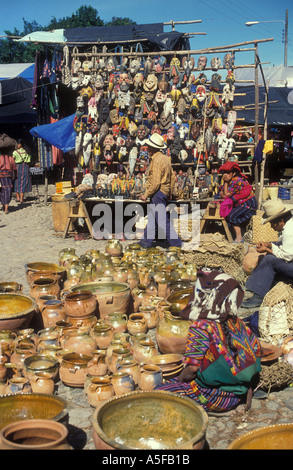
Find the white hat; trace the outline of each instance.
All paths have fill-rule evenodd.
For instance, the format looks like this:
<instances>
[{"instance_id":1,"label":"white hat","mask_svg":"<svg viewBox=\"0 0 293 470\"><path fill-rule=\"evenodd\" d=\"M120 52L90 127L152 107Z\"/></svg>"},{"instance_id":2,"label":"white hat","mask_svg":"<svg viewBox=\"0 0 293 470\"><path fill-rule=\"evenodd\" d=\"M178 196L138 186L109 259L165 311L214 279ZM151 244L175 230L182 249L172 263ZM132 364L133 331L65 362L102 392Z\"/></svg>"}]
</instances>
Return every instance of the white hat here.
<instances>
[{"instance_id":1,"label":"white hat","mask_svg":"<svg viewBox=\"0 0 293 470\"><path fill-rule=\"evenodd\" d=\"M264 224L276 218L280 217L289 212L293 209L293 206L285 205L283 203L280 199L274 199L270 200L267 200L267 201L263 203L263 208L265 212L265 214L263 214L263 219L260 223Z\"/></svg>"},{"instance_id":2,"label":"white hat","mask_svg":"<svg viewBox=\"0 0 293 470\"><path fill-rule=\"evenodd\" d=\"M151 135L150 138L145 140L145 145L147 145L154 148L161 149L165 149L166 147L166 145L163 138L160 134L155 133Z\"/></svg>"}]
</instances>

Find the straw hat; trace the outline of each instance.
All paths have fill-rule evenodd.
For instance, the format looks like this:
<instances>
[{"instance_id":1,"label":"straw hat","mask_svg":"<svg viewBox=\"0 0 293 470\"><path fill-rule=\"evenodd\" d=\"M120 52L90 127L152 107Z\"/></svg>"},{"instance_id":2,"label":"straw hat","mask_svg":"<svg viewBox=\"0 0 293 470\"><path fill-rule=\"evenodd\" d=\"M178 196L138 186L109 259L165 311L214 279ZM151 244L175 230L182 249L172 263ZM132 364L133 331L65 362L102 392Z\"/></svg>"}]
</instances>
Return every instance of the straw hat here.
<instances>
[{"instance_id":1,"label":"straw hat","mask_svg":"<svg viewBox=\"0 0 293 470\"><path fill-rule=\"evenodd\" d=\"M263 215L263 219L260 223L264 224L284 215L291 211L293 208L293 206L285 205L283 203L280 199L273 199L271 200L267 200L267 201L263 203L263 208L265 212Z\"/></svg>"},{"instance_id":2,"label":"straw hat","mask_svg":"<svg viewBox=\"0 0 293 470\"><path fill-rule=\"evenodd\" d=\"M160 134L155 133L151 135L150 138L145 140L145 145L158 149L165 149L166 147L166 145L163 138Z\"/></svg>"}]
</instances>

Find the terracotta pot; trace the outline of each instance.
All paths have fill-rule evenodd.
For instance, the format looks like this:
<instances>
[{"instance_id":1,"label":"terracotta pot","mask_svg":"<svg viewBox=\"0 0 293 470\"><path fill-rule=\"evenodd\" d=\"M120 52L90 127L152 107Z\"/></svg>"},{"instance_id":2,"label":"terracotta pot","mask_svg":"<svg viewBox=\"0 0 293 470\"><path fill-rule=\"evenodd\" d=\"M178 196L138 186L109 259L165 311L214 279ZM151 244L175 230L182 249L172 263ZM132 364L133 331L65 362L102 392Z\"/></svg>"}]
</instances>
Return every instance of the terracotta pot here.
<instances>
[{"instance_id":1,"label":"terracotta pot","mask_svg":"<svg viewBox=\"0 0 293 470\"><path fill-rule=\"evenodd\" d=\"M55 385L54 380L51 374L47 372L36 372L30 380L30 384L33 393L54 394Z\"/></svg>"},{"instance_id":2,"label":"terracotta pot","mask_svg":"<svg viewBox=\"0 0 293 470\"><path fill-rule=\"evenodd\" d=\"M91 316L79 318L69 317L72 325L72 327L79 328L93 328L97 323L97 318L95 315L91 315Z\"/></svg>"},{"instance_id":3,"label":"terracotta pot","mask_svg":"<svg viewBox=\"0 0 293 470\"><path fill-rule=\"evenodd\" d=\"M101 402L110 398L114 395L114 389L112 384L110 378L104 377L94 378L91 381L91 382L87 388L86 392L89 403L92 407L97 407Z\"/></svg>"},{"instance_id":4,"label":"terracotta pot","mask_svg":"<svg viewBox=\"0 0 293 470\"><path fill-rule=\"evenodd\" d=\"M41 279L37 279L31 284L30 295L36 302L37 304L39 303L39 299L41 296L48 295L53 295L57 297L58 300L60 297L60 286L58 283L57 279L49 278L39 278Z\"/></svg>"},{"instance_id":5,"label":"terracotta pot","mask_svg":"<svg viewBox=\"0 0 293 470\"><path fill-rule=\"evenodd\" d=\"M157 327L156 332L156 338L159 350L162 354L169 353L173 353L184 354L188 335L189 327L191 325L191 321L185 320L178 316L173 316L170 312L166 311L165 314L164 319L160 321Z\"/></svg>"},{"instance_id":6,"label":"terracotta pot","mask_svg":"<svg viewBox=\"0 0 293 470\"><path fill-rule=\"evenodd\" d=\"M117 362L117 368L118 372L125 372L129 374L132 378L136 386L137 386L139 381L140 375L140 365L135 361L131 358L127 359L127 358Z\"/></svg>"},{"instance_id":7,"label":"terracotta pot","mask_svg":"<svg viewBox=\"0 0 293 470\"><path fill-rule=\"evenodd\" d=\"M18 331L15 340L15 345L19 345L21 342L24 343L32 343L36 349L38 345L38 335L35 333L33 328L26 328L28 329L23 329Z\"/></svg>"},{"instance_id":8,"label":"terracotta pot","mask_svg":"<svg viewBox=\"0 0 293 470\"><path fill-rule=\"evenodd\" d=\"M138 313L134 313L129 316L129 318L127 322L127 328L130 334L134 335L138 333L146 333L148 330L147 322L143 314Z\"/></svg>"},{"instance_id":9,"label":"terracotta pot","mask_svg":"<svg viewBox=\"0 0 293 470\"><path fill-rule=\"evenodd\" d=\"M31 345L33 344L22 344L17 347L14 350L10 358L10 363L6 363L6 367L11 368L15 374L19 375L23 373L25 367L24 364L25 359L30 357L36 354L36 348Z\"/></svg>"},{"instance_id":10,"label":"terracotta pot","mask_svg":"<svg viewBox=\"0 0 293 470\"><path fill-rule=\"evenodd\" d=\"M38 342L37 351L40 352L45 348L48 346L60 346L59 334L58 333L54 328L55 327L51 327L40 330L38 333Z\"/></svg>"},{"instance_id":11,"label":"terracotta pot","mask_svg":"<svg viewBox=\"0 0 293 470\"><path fill-rule=\"evenodd\" d=\"M106 350L98 350L98 349L93 351L93 355L87 365L87 374L89 374L93 376L101 376L106 374L108 370L108 367L106 361Z\"/></svg>"},{"instance_id":12,"label":"terracotta pot","mask_svg":"<svg viewBox=\"0 0 293 470\"><path fill-rule=\"evenodd\" d=\"M229 450L293 450L293 442L292 438L293 432L293 425L290 423L284 423L282 424L277 424L260 427L246 433L232 441L227 448Z\"/></svg>"},{"instance_id":13,"label":"terracotta pot","mask_svg":"<svg viewBox=\"0 0 293 470\"><path fill-rule=\"evenodd\" d=\"M120 348L122 349L114 349L110 358L107 359L107 363L109 372L114 373L118 372L118 364L121 360L132 357L131 354L129 350L125 348Z\"/></svg>"},{"instance_id":14,"label":"terracotta pot","mask_svg":"<svg viewBox=\"0 0 293 470\"><path fill-rule=\"evenodd\" d=\"M59 364L57 360L51 357L43 355L36 355L28 357L24 361L24 374L30 381L36 373L43 372L50 374L53 379L56 380L58 375L59 368Z\"/></svg>"},{"instance_id":15,"label":"terracotta pot","mask_svg":"<svg viewBox=\"0 0 293 470\"><path fill-rule=\"evenodd\" d=\"M50 300L45 302L41 311L42 318L43 320L43 324L44 328L54 327L55 326L57 321L67 320L66 319L67 315L64 307L62 301L57 299L58 300Z\"/></svg>"},{"instance_id":16,"label":"terracotta pot","mask_svg":"<svg viewBox=\"0 0 293 470\"><path fill-rule=\"evenodd\" d=\"M16 282L0 282L0 292L7 292L5 293L14 292L22 292L23 290L23 285Z\"/></svg>"},{"instance_id":17,"label":"terracotta pot","mask_svg":"<svg viewBox=\"0 0 293 470\"><path fill-rule=\"evenodd\" d=\"M35 301L31 298L22 294L6 293L0 293L0 330L13 330L15 331L21 329L28 328L37 310L37 305Z\"/></svg>"},{"instance_id":18,"label":"terracotta pot","mask_svg":"<svg viewBox=\"0 0 293 470\"><path fill-rule=\"evenodd\" d=\"M97 300L98 306L97 310L99 318L103 319L110 314L118 311L124 314L128 312L129 305L130 303L131 293L129 285L126 283L122 283L110 282L106 283L102 282L91 282L93 283L80 284L76 286L71 288L71 292L88 290L95 294Z\"/></svg>"},{"instance_id":19,"label":"terracotta pot","mask_svg":"<svg viewBox=\"0 0 293 470\"><path fill-rule=\"evenodd\" d=\"M29 382L27 378L23 377L19 377L15 376L15 377L10 378L7 383L5 389L5 394L13 394L26 393L30 393L32 390Z\"/></svg>"},{"instance_id":20,"label":"terracotta pot","mask_svg":"<svg viewBox=\"0 0 293 470\"><path fill-rule=\"evenodd\" d=\"M70 293L65 297L64 301L64 305L65 311L69 318L81 318L96 315L97 311L97 301L95 296L92 292L88 291L82 291L80 292L76 291Z\"/></svg>"},{"instance_id":21,"label":"terracotta pot","mask_svg":"<svg viewBox=\"0 0 293 470\"><path fill-rule=\"evenodd\" d=\"M128 282L128 272L126 268L120 266L116 266L113 275L114 281L123 283Z\"/></svg>"},{"instance_id":22,"label":"terracotta pot","mask_svg":"<svg viewBox=\"0 0 293 470\"><path fill-rule=\"evenodd\" d=\"M79 259L77 255L76 254L76 250L73 248L65 248L59 251L59 265L64 267L68 265L71 262L75 261L79 261Z\"/></svg>"},{"instance_id":23,"label":"terracotta pot","mask_svg":"<svg viewBox=\"0 0 293 470\"><path fill-rule=\"evenodd\" d=\"M140 389L144 391L149 391L153 390L157 387L162 384L163 380L161 369L158 366L150 364L146 364L141 368L141 372L140 377L138 384Z\"/></svg>"},{"instance_id":24,"label":"terracotta pot","mask_svg":"<svg viewBox=\"0 0 293 470\"><path fill-rule=\"evenodd\" d=\"M157 326L159 322L159 317L156 308L151 306L141 306L139 309L139 313L142 313L144 316L147 322L148 329L152 329L156 327Z\"/></svg>"},{"instance_id":25,"label":"terracotta pot","mask_svg":"<svg viewBox=\"0 0 293 470\"><path fill-rule=\"evenodd\" d=\"M44 305L47 301L58 300L56 296L54 295L43 295L39 298L38 303L38 308L40 312L41 312L44 306Z\"/></svg>"},{"instance_id":26,"label":"terracotta pot","mask_svg":"<svg viewBox=\"0 0 293 470\"><path fill-rule=\"evenodd\" d=\"M115 395L119 396L132 391L135 389L135 384L133 379L131 375L128 373L124 371L119 371L111 375L111 382L113 386L115 394Z\"/></svg>"},{"instance_id":27,"label":"terracotta pot","mask_svg":"<svg viewBox=\"0 0 293 470\"><path fill-rule=\"evenodd\" d=\"M64 267L62 267L58 264L42 262L35 262L33 263L29 263L25 265L26 276L28 284L30 285L31 281L31 276L35 273L37 273L43 275L47 273L51 274L56 275L59 277L59 283L62 284L62 283L66 278L66 271Z\"/></svg>"},{"instance_id":28,"label":"terracotta pot","mask_svg":"<svg viewBox=\"0 0 293 470\"><path fill-rule=\"evenodd\" d=\"M114 331L111 325L103 324L96 324L92 330L92 335L96 342L97 348L99 349L106 350L110 345L113 338L114 332Z\"/></svg>"},{"instance_id":29,"label":"terracotta pot","mask_svg":"<svg viewBox=\"0 0 293 470\"><path fill-rule=\"evenodd\" d=\"M89 328L82 328L74 329L74 328L64 336L64 343L63 347L66 349L72 349L75 353L88 356L91 356L93 351L97 349L97 343L95 337L91 336Z\"/></svg>"},{"instance_id":30,"label":"terracotta pot","mask_svg":"<svg viewBox=\"0 0 293 470\"><path fill-rule=\"evenodd\" d=\"M68 430L64 424L50 420L27 419L29 420L19 420L4 427L0 432L1 449L14 450L68 450L72 447L67 443Z\"/></svg>"},{"instance_id":31,"label":"terracotta pot","mask_svg":"<svg viewBox=\"0 0 293 470\"><path fill-rule=\"evenodd\" d=\"M121 243L119 240L115 240L108 240L105 247L105 252L109 254L111 256L121 256L123 252L123 248Z\"/></svg>"},{"instance_id":32,"label":"terracotta pot","mask_svg":"<svg viewBox=\"0 0 293 470\"><path fill-rule=\"evenodd\" d=\"M103 319L112 326L114 332L126 332L127 330L127 322L128 318L127 315L119 312L113 312L108 315Z\"/></svg>"},{"instance_id":33,"label":"terracotta pot","mask_svg":"<svg viewBox=\"0 0 293 470\"><path fill-rule=\"evenodd\" d=\"M152 362L153 357L158 355L159 353L157 349L156 345L154 342L146 341L140 341L140 342L133 346L132 349L132 353L133 357L138 363L142 363L146 364Z\"/></svg>"},{"instance_id":34,"label":"terracotta pot","mask_svg":"<svg viewBox=\"0 0 293 470\"><path fill-rule=\"evenodd\" d=\"M3 351L3 347L8 354L9 351L9 356L11 355L13 347L14 347L14 341L17 335L17 333L12 330L9 330L4 329L0 330L0 346L2 351Z\"/></svg>"},{"instance_id":35,"label":"terracotta pot","mask_svg":"<svg viewBox=\"0 0 293 470\"><path fill-rule=\"evenodd\" d=\"M83 388L86 376L87 369L87 365L91 358L91 356L84 355L75 353L65 354L62 358L59 369L59 373L60 379L64 384L70 386L70 387Z\"/></svg>"},{"instance_id":36,"label":"terracotta pot","mask_svg":"<svg viewBox=\"0 0 293 470\"><path fill-rule=\"evenodd\" d=\"M61 298L62 298L63 290L66 291L68 291L72 288L71 287L78 285L80 281L80 278L78 277L70 277L64 282L63 287L61 294Z\"/></svg>"}]
</instances>

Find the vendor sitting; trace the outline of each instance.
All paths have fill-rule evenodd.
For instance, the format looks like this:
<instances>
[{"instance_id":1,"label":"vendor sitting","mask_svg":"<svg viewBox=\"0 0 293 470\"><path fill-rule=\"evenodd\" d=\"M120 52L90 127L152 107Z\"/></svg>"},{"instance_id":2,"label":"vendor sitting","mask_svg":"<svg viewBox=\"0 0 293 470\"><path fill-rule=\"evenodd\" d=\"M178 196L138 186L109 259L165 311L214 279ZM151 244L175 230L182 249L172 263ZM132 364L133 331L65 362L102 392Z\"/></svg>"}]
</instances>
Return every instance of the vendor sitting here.
<instances>
[{"instance_id":1,"label":"vendor sitting","mask_svg":"<svg viewBox=\"0 0 293 470\"><path fill-rule=\"evenodd\" d=\"M242 234L242 228L248 223L252 216L256 214L257 204L256 198L254 196L253 189L247 180L247 177L241 173L241 170L237 162L228 161L219 168L218 173L222 174L223 183L219 188L217 196L224 201L228 198L232 201L232 208L228 215L225 218L229 226L233 227L235 234L235 238L234 242L239 243L243 241Z\"/></svg>"},{"instance_id":2,"label":"vendor sitting","mask_svg":"<svg viewBox=\"0 0 293 470\"><path fill-rule=\"evenodd\" d=\"M256 246L258 252L264 254L259 263L250 276L246 283L247 290L253 292L253 297L242 303L241 308L246 308L250 309L260 307L264 297L271 288L275 280L277 275L283 278L288 279L292 282L293 276L293 220L291 212L293 206L285 206L280 199L266 201L263 205L264 212L262 223L264 224L270 222L272 228L276 231L281 233L281 241L274 243L259 242Z\"/></svg>"}]
</instances>

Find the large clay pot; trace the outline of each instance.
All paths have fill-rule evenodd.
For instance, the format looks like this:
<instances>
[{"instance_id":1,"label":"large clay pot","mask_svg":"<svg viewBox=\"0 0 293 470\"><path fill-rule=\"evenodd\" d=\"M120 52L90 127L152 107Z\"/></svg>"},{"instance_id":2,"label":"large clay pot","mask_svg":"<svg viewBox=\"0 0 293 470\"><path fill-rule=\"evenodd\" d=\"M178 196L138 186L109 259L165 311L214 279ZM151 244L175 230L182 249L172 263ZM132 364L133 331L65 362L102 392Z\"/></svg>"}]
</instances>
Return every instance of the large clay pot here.
<instances>
[{"instance_id":1,"label":"large clay pot","mask_svg":"<svg viewBox=\"0 0 293 470\"><path fill-rule=\"evenodd\" d=\"M122 283L110 282L106 283L102 282L94 282L90 283L80 284L71 288L71 292L82 291L89 291L95 294L97 300L98 306L98 316L103 319L108 315L115 312L127 313L129 307L131 295L130 286L126 283Z\"/></svg>"},{"instance_id":2,"label":"large clay pot","mask_svg":"<svg viewBox=\"0 0 293 470\"><path fill-rule=\"evenodd\" d=\"M146 333L148 330L147 322L143 314L139 313L134 313L129 316L129 318L127 322L127 328L130 334L134 335L138 333Z\"/></svg>"},{"instance_id":3,"label":"large clay pot","mask_svg":"<svg viewBox=\"0 0 293 470\"><path fill-rule=\"evenodd\" d=\"M203 449L206 442L205 438L208 422L208 416L202 407L190 398L178 395L172 392L154 391L134 391L118 397L114 396L95 409L93 416L93 438L96 449L103 450L112 450L146 449L150 450L159 449L163 450L170 449L186 450ZM158 424L154 426L153 419L154 415ZM134 408L136 413L128 412Z\"/></svg>"},{"instance_id":4,"label":"large clay pot","mask_svg":"<svg viewBox=\"0 0 293 470\"><path fill-rule=\"evenodd\" d=\"M20 420L9 424L0 430L0 448L8 450L69 450L73 448L67 443L68 430L64 424L52 420L30 419Z\"/></svg>"},{"instance_id":5,"label":"large clay pot","mask_svg":"<svg viewBox=\"0 0 293 470\"><path fill-rule=\"evenodd\" d=\"M36 262L32 263L29 263L25 265L26 276L28 284L30 285L31 283L31 275L35 273L41 274L43 275L47 273L54 274L58 276L60 281L61 286L66 277L66 269L58 264L42 262Z\"/></svg>"},{"instance_id":6,"label":"large clay pot","mask_svg":"<svg viewBox=\"0 0 293 470\"><path fill-rule=\"evenodd\" d=\"M163 381L163 378L161 370L158 366L150 364L146 364L141 368L141 372L140 377L138 384L139 388L144 391L150 391L161 385Z\"/></svg>"},{"instance_id":7,"label":"large clay pot","mask_svg":"<svg viewBox=\"0 0 293 470\"><path fill-rule=\"evenodd\" d=\"M156 329L156 338L159 350L162 354L169 353L174 353L183 354L185 350L188 334L190 324L191 326L191 321L185 320L179 316L175 316L166 310L165 314L164 319L160 321Z\"/></svg>"},{"instance_id":8,"label":"large clay pot","mask_svg":"<svg viewBox=\"0 0 293 470\"><path fill-rule=\"evenodd\" d=\"M44 328L48 328L53 327L55 326L57 321L67 320L66 319L67 315L65 309L61 300L55 299L57 300L50 300L45 302L41 311L42 318L43 320L43 324Z\"/></svg>"},{"instance_id":9,"label":"large clay pot","mask_svg":"<svg viewBox=\"0 0 293 470\"><path fill-rule=\"evenodd\" d=\"M86 376L87 370L87 365L91 358L91 356L81 355L83 354L70 353L63 356L60 364L59 371L60 380L66 385L77 388L83 388Z\"/></svg>"},{"instance_id":10,"label":"large clay pot","mask_svg":"<svg viewBox=\"0 0 293 470\"><path fill-rule=\"evenodd\" d=\"M97 407L101 402L106 400L110 398L114 395L114 389L112 384L110 378L106 377L94 377L89 385L86 390L86 392L89 403L92 407Z\"/></svg>"},{"instance_id":11,"label":"large clay pot","mask_svg":"<svg viewBox=\"0 0 293 470\"><path fill-rule=\"evenodd\" d=\"M147 364L147 363L151 363L153 357L158 355L159 353L158 351L155 343L150 341L142 341L132 347L132 353L133 357L137 362Z\"/></svg>"},{"instance_id":12,"label":"large clay pot","mask_svg":"<svg viewBox=\"0 0 293 470\"><path fill-rule=\"evenodd\" d=\"M119 396L132 391L135 389L135 384L133 379L131 375L128 373L124 371L119 371L111 375L111 382L113 386L115 394L115 395Z\"/></svg>"},{"instance_id":13,"label":"large clay pot","mask_svg":"<svg viewBox=\"0 0 293 470\"><path fill-rule=\"evenodd\" d=\"M27 296L21 294L7 293L0 293L0 330L17 330L21 329L28 328L37 310L37 305L35 301L31 298Z\"/></svg>"},{"instance_id":14,"label":"large clay pot","mask_svg":"<svg viewBox=\"0 0 293 470\"><path fill-rule=\"evenodd\" d=\"M64 337L64 348L73 350L75 353L88 356L91 356L93 351L97 349L97 344L96 340L90 333L90 328L80 328L78 329L73 329L67 333Z\"/></svg>"},{"instance_id":15,"label":"large clay pot","mask_svg":"<svg viewBox=\"0 0 293 470\"><path fill-rule=\"evenodd\" d=\"M37 279L31 284L30 295L36 302L38 305L39 299L40 297L44 295L53 295L57 297L58 300L60 297L60 286L58 283L57 279L49 278L39 278L41 279Z\"/></svg>"},{"instance_id":16,"label":"large clay pot","mask_svg":"<svg viewBox=\"0 0 293 470\"><path fill-rule=\"evenodd\" d=\"M292 423L283 423L281 424L277 424L260 427L246 433L232 441L228 446L228 450L293 450L293 427Z\"/></svg>"},{"instance_id":17,"label":"large clay pot","mask_svg":"<svg viewBox=\"0 0 293 470\"><path fill-rule=\"evenodd\" d=\"M54 380L51 373L45 372L39 371L41 372L37 372L30 378L30 382L31 388L33 393L52 394L54 393L55 385Z\"/></svg>"},{"instance_id":18,"label":"large clay pot","mask_svg":"<svg viewBox=\"0 0 293 470\"><path fill-rule=\"evenodd\" d=\"M65 311L69 318L73 317L74 318L80 318L87 317L92 315L96 315L97 311L97 300L95 296L92 292L88 291L75 291L66 295L64 302L64 307Z\"/></svg>"}]
</instances>

